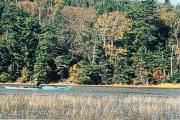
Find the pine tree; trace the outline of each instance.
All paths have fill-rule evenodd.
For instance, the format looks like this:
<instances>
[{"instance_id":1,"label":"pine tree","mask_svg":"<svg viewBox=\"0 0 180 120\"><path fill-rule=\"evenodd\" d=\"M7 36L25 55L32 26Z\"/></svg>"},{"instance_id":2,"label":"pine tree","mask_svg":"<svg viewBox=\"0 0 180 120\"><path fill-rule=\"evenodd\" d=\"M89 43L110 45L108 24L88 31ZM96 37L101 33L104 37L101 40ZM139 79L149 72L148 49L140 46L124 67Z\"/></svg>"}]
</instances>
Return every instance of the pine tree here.
<instances>
[{"instance_id":1,"label":"pine tree","mask_svg":"<svg viewBox=\"0 0 180 120\"><path fill-rule=\"evenodd\" d=\"M17 7L13 5L8 5L3 9L5 9L2 13L1 22L2 26L2 37L4 40L4 45L5 47L1 54L4 59L5 55L8 59L9 60L3 59L6 60L5 66L6 65L5 71L6 70L13 77L12 80L14 80L21 75L21 70L25 67L26 67L31 71L33 70L34 58L35 50L37 46L38 40L38 35L40 32L40 26L37 19L36 19L32 17L26 12L24 10Z\"/></svg>"},{"instance_id":2,"label":"pine tree","mask_svg":"<svg viewBox=\"0 0 180 120\"><path fill-rule=\"evenodd\" d=\"M165 4L170 4L170 0L165 0Z\"/></svg>"},{"instance_id":3,"label":"pine tree","mask_svg":"<svg viewBox=\"0 0 180 120\"><path fill-rule=\"evenodd\" d=\"M50 75L53 71L52 64L51 66L51 61L53 57L52 51L53 49L53 45L55 42L56 37L54 35L54 27L51 21L47 23L43 26L41 35L40 36L37 49L36 50L36 61L34 65L34 81L38 81L42 83L46 83L50 82L51 78L50 79Z\"/></svg>"}]
</instances>

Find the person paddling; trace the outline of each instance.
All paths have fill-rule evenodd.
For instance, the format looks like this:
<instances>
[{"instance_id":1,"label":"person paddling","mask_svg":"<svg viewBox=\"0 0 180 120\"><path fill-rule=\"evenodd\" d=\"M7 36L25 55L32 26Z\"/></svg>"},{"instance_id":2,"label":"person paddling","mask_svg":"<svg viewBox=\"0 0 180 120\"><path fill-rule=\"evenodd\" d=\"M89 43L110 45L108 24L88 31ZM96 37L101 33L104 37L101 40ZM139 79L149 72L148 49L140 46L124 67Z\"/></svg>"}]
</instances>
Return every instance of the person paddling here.
<instances>
[{"instance_id":1,"label":"person paddling","mask_svg":"<svg viewBox=\"0 0 180 120\"><path fill-rule=\"evenodd\" d=\"M34 85L35 88L42 88L41 83L40 81L36 81Z\"/></svg>"},{"instance_id":2,"label":"person paddling","mask_svg":"<svg viewBox=\"0 0 180 120\"><path fill-rule=\"evenodd\" d=\"M39 87L41 83L38 81L36 83L36 87Z\"/></svg>"}]
</instances>

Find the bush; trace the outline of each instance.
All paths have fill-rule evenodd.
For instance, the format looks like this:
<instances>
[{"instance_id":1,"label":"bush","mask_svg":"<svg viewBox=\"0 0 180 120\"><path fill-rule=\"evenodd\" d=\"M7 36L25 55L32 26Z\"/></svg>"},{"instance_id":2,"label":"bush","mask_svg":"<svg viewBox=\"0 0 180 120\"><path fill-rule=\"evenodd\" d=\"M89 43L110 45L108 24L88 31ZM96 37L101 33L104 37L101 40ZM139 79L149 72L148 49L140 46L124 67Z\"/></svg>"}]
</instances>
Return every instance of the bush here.
<instances>
[{"instance_id":1,"label":"bush","mask_svg":"<svg viewBox=\"0 0 180 120\"><path fill-rule=\"evenodd\" d=\"M101 65L101 71L100 75L102 80L102 84L112 84L113 80L114 73L114 69L113 65L109 63L110 64L105 64Z\"/></svg>"},{"instance_id":2,"label":"bush","mask_svg":"<svg viewBox=\"0 0 180 120\"><path fill-rule=\"evenodd\" d=\"M1 73L0 74L0 82L7 82L11 80L11 76L10 78L11 75L9 73L3 72Z\"/></svg>"},{"instance_id":3,"label":"bush","mask_svg":"<svg viewBox=\"0 0 180 120\"><path fill-rule=\"evenodd\" d=\"M180 73L175 73L171 78L173 82L174 83L180 83Z\"/></svg>"},{"instance_id":4,"label":"bush","mask_svg":"<svg viewBox=\"0 0 180 120\"><path fill-rule=\"evenodd\" d=\"M100 70L99 66L97 65L89 65L84 62L80 62L79 65L80 67L78 75L78 79L77 83L80 84L99 84L101 83Z\"/></svg>"},{"instance_id":5,"label":"bush","mask_svg":"<svg viewBox=\"0 0 180 120\"><path fill-rule=\"evenodd\" d=\"M54 60L56 67L56 71L59 79L67 79L69 74L68 71L70 67L70 61L71 63L70 59L71 60L70 56L66 55L67 56L59 56L54 59Z\"/></svg>"},{"instance_id":6,"label":"bush","mask_svg":"<svg viewBox=\"0 0 180 120\"><path fill-rule=\"evenodd\" d=\"M27 67L23 67L22 71L21 72L21 76L22 77L18 78L18 81L22 83L27 83L25 82L30 81L31 74L32 74Z\"/></svg>"}]
</instances>

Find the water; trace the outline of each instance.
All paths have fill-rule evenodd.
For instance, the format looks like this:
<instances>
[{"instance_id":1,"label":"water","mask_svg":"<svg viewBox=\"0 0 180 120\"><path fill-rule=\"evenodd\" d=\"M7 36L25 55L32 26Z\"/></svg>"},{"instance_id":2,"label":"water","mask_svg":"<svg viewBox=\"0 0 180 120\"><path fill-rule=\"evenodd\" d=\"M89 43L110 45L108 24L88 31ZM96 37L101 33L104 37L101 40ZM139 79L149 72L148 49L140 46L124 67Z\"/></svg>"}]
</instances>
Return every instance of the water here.
<instances>
[{"instance_id":1,"label":"water","mask_svg":"<svg viewBox=\"0 0 180 120\"><path fill-rule=\"evenodd\" d=\"M102 97L106 96L110 96L119 97L129 95L134 95L151 96L170 97L175 97L180 96L180 89L168 89L150 88L127 88L109 87L73 87L72 90L64 91L52 91L38 90L34 91L26 90L7 90L2 86L0 86L0 95L10 94L15 95L20 94L20 95L24 94L29 95L33 94L48 95L70 95L85 96Z\"/></svg>"},{"instance_id":2,"label":"water","mask_svg":"<svg viewBox=\"0 0 180 120\"><path fill-rule=\"evenodd\" d=\"M180 94L180 89L168 89L146 88L129 88L107 87L84 87L86 86L78 87L73 87L72 90L64 91L52 91L38 90L34 91L26 90L7 90L2 86L0 86L0 95L29 95L36 94L44 96L53 96L53 95L57 96L66 95L78 96L77 99L71 99L73 100L64 99L68 101L66 102L62 99L56 99L56 102L62 104L54 104L57 106L53 110L53 112L51 108L42 107L38 108L34 107L29 104L25 105L16 103L18 99L15 99L14 104L10 104L10 109L0 110L0 119L46 119L46 117L53 119L70 120L76 120L83 119L81 114L89 116L88 120L92 120L93 116L100 120L117 120L125 120L123 119L131 120L137 118L137 120L180 120L180 109L180 105L178 101ZM89 102L86 103L86 99L83 97L78 97L81 96L90 97L91 105L88 104ZM74 112L77 114L76 119L74 119ZM96 116L95 112L99 113L97 117ZM145 96L155 96L153 97L143 97ZM152 98L150 102L147 98ZM4 108L7 106L4 102ZM109 113L113 113L112 116L108 114ZM132 96L138 96L136 97L130 97ZM112 101L111 98L115 98ZM83 102L79 102L80 99ZM95 101L101 101L100 103ZM98 108L98 111L94 110ZM44 100L40 99L42 102ZM26 103L32 103L32 99L31 102ZM162 108L162 110L157 108ZM96 99L92 99L92 97Z\"/></svg>"}]
</instances>

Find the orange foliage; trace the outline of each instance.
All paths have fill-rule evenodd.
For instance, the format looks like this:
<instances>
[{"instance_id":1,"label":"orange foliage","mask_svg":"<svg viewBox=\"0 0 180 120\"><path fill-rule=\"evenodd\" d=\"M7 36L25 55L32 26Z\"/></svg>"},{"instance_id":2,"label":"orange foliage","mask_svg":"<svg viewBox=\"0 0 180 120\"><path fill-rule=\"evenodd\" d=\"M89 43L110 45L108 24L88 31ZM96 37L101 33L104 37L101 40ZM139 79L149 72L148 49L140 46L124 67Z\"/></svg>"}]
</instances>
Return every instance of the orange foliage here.
<instances>
[{"instance_id":1,"label":"orange foliage","mask_svg":"<svg viewBox=\"0 0 180 120\"><path fill-rule=\"evenodd\" d=\"M176 49L175 52L175 54L180 54L180 49Z\"/></svg>"},{"instance_id":2,"label":"orange foliage","mask_svg":"<svg viewBox=\"0 0 180 120\"><path fill-rule=\"evenodd\" d=\"M160 81L164 78L163 73L163 71L161 67L156 67L158 68L155 68L153 72L153 76L156 80Z\"/></svg>"},{"instance_id":3,"label":"orange foliage","mask_svg":"<svg viewBox=\"0 0 180 120\"><path fill-rule=\"evenodd\" d=\"M180 60L180 49L176 49L175 52L177 60Z\"/></svg>"},{"instance_id":4,"label":"orange foliage","mask_svg":"<svg viewBox=\"0 0 180 120\"><path fill-rule=\"evenodd\" d=\"M77 81L77 79L80 67L78 64L74 64L70 69L70 78L69 76L68 81L73 82Z\"/></svg>"}]
</instances>

